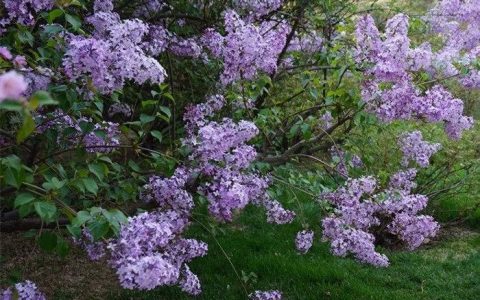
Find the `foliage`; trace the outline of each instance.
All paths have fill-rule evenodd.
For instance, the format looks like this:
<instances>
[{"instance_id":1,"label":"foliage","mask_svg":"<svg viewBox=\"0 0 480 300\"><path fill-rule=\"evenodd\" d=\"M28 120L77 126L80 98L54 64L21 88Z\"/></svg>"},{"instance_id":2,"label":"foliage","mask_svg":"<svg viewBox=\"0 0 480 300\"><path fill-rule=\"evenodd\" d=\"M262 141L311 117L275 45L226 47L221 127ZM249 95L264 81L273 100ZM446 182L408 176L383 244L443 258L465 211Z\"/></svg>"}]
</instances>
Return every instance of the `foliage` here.
<instances>
[{"instance_id":1,"label":"foliage","mask_svg":"<svg viewBox=\"0 0 480 300\"><path fill-rule=\"evenodd\" d=\"M323 237L331 242L333 254L344 256L350 253L363 262L385 267L389 260L374 247L400 244L412 250L437 234L438 226L431 216L417 214L427 207L428 198L442 197L446 191L460 191L471 172L478 172L478 144L471 140L454 149L450 140L460 140L475 124L458 95L458 88L476 90L480 85L478 15L479 0L459 1L441 0L420 18L401 13L389 16L385 23L364 12L382 10L382 6L355 4L348 0L334 1L222 1L24 0L3 0L0 9L0 115L0 169L2 229L17 230L24 220L39 230L37 237L40 248L66 256L69 246L60 233L64 225L77 245L85 249L93 260L106 256L124 288L149 290L163 285L178 285L186 293L197 296L201 291L200 278L189 269L193 259L207 254L207 243L187 237L189 225L207 223L216 231L223 223L234 222L242 210L254 205L265 210L268 223L289 224L297 217L303 226L296 239L297 250L304 255L312 246L315 231L296 193L312 195L309 208L322 215ZM255 299L279 299L280 290L244 290L245 295ZM308 172L291 168L290 162L313 163ZM418 167L423 167L417 183L413 181ZM276 200L285 195L293 196L288 202Z\"/></svg>"}]
</instances>

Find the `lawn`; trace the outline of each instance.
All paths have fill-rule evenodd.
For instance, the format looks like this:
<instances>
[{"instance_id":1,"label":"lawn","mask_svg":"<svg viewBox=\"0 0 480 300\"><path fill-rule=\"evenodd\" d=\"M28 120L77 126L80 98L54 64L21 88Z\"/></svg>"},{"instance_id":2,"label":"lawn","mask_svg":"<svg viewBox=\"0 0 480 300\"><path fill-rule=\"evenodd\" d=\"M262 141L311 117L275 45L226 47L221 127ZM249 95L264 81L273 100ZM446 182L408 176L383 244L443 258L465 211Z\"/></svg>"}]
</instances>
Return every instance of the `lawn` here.
<instances>
[{"instance_id":1,"label":"lawn","mask_svg":"<svg viewBox=\"0 0 480 300\"><path fill-rule=\"evenodd\" d=\"M224 232L213 238L211 234L197 232L196 236L200 236L209 243L209 253L206 257L195 260L191 265L194 272L198 274L202 282L204 291L198 299L245 299L244 285L249 292L256 289L277 289L282 290L286 299L478 299L480 292L480 233L458 228L445 228L439 239L414 252L383 251L390 257L391 267L382 269L360 264L353 260L334 257L330 254L328 245L317 240L309 254L301 256L295 253L293 239L299 225L273 226L266 223L255 209L250 209L232 226L225 226ZM189 299L177 287L164 288L149 292L127 292L121 293L120 299ZM223 252L224 250L239 275L239 279ZM116 293L111 299L119 297Z\"/></svg>"}]
</instances>

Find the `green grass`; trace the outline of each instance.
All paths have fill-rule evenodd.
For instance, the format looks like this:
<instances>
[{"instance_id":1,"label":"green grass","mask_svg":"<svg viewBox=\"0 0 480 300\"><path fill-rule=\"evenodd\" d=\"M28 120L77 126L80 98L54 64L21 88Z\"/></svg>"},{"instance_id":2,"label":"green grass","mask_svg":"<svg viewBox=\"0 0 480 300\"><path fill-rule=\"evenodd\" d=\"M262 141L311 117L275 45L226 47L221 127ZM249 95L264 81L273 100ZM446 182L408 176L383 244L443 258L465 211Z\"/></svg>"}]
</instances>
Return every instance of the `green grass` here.
<instances>
[{"instance_id":1,"label":"green grass","mask_svg":"<svg viewBox=\"0 0 480 300\"><path fill-rule=\"evenodd\" d=\"M256 290L278 289L282 291L285 299L479 299L480 291L480 234L469 231L447 235L449 237L414 252L404 252L381 250L389 256L392 265L387 268L377 268L360 264L349 258L345 259L335 257L330 254L328 245L319 241L318 235L312 249L307 255L301 256L295 253L293 240L296 232L301 228L300 224L277 226L267 224L261 211L255 208L248 208L235 224L222 226L223 233L217 234L216 238L239 273L247 275L243 280L239 280L212 235L203 230L194 227L190 234L209 243L209 252L206 257L200 258L191 263L191 268L199 277L202 283L203 293L196 299L246 299L242 283L249 292ZM167 287L148 292L138 292L126 291L111 297L117 299L191 299L175 287ZM316 212L311 207L306 209L309 224L320 224L315 219Z\"/></svg>"}]
</instances>

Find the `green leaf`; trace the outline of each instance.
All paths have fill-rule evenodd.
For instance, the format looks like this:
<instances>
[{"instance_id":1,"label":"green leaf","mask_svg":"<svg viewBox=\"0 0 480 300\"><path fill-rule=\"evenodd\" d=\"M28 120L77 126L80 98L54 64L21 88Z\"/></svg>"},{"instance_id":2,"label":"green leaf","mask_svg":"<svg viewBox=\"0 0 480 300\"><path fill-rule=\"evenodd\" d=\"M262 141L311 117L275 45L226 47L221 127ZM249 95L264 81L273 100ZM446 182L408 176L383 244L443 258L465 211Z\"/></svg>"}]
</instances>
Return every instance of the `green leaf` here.
<instances>
[{"instance_id":1,"label":"green leaf","mask_svg":"<svg viewBox=\"0 0 480 300\"><path fill-rule=\"evenodd\" d=\"M0 109L3 109L9 111L15 111L19 112L22 111L23 107L22 103L18 101L10 100L6 100L2 102L0 102Z\"/></svg>"},{"instance_id":2,"label":"green leaf","mask_svg":"<svg viewBox=\"0 0 480 300\"><path fill-rule=\"evenodd\" d=\"M72 236L77 237L77 238L81 236L81 228L78 226L70 225L68 225L66 226L68 231L69 231Z\"/></svg>"},{"instance_id":3,"label":"green leaf","mask_svg":"<svg viewBox=\"0 0 480 300\"><path fill-rule=\"evenodd\" d=\"M165 106L160 106L159 108L167 117L169 120L171 117L171 112L170 108L169 108Z\"/></svg>"},{"instance_id":4,"label":"green leaf","mask_svg":"<svg viewBox=\"0 0 480 300\"><path fill-rule=\"evenodd\" d=\"M142 108L144 108L150 106L156 105L158 101L156 100L146 100L142 101Z\"/></svg>"},{"instance_id":5,"label":"green leaf","mask_svg":"<svg viewBox=\"0 0 480 300\"><path fill-rule=\"evenodd\" d=\"M155 120L155 116L154 116L143 114L140 115L140 120L142 124L144 124L149 123Z\"/></svg>"},{"instance_id":6,"label":"green leaf","mask_svg":"<svg viewBox=\"0 0 480 300\"><path fill-rule=\"evenodd\" d=\"M68 23L72 26L74 30L78 30L81 26L81 20L76 16L68 14L65 14L65 18Z\"/></svg>"},{"instance_id":7,"label":"green leaf","mask_svg":"<svg viewBox=\"0 0 480 300\"><path fill-rule=\"evenodd\" d=\"M56 19L64 14L63 10L59 9L55 9L50 12L49 13L47 19L48 23L51 23Z\"/></svg>"},{"instance_id":8,"label":"green leaf","mask_svg":"<svg viewBox=\"0 0 480 300\"><path fill-rule=\"evenodd\" d=\"M30 33L28 29L24 28L26 29L19 30L17 33L17 38L19 42L23 44L27 43L31 46L33 46L34 42L34 38L32 34Z\"/></svg>"},{"instance_id":9,"label":"green leaf","mask_svg":"<svg viewBox=\"0 0 480 300\"><path fill-rule=\"evenodd\" d=\"M160 131L154 130L149 133L154 137L160 142L161 142L163 137Z\"/></svg>"},{"instance_id":10,"label":"green leaf","mask_svg":"<svg viewBox=\"0 0 480 300\"><path fill-rule=\"evenodd\" d=\"M106 168L105 164L100 164L94 163L96 164L90 164L89 163L88 168L98 179L102 181L103 180L106 173Z\"/></svg>"},{"instance_id":11,"label":"green leaf","mask_svg":"<svg viewBox=\"0 0 480 300\"><path fill-rule=\"evenodd\" d=\"M34 95L30 98L30 102L34 101L38 103L39 106L52 105L57 105L58 103L58 101L54 100L48 92L44 91L37 91L37 92L33 94Z\"/></svg>"},{"instance_id":12,"label":"green leaf","mask_svg":"<svg viewBox=\"0 0 480 300\"><path fill-rule=\"evenodd\" d=\"M82 226L83 225L87 222L91 220L91 216L89 212L85 211L79 211L75 217L72 221L72 225L78 226Z\"/></svg>"},{"instance_id":13,"label":"green leaf","mask_svg":"<svg viewBox=\"0 0 480 300\"><path fill-rule=\"evenodd\" d=\"M33 205L29 204L30 205L24 205L19 207L18 210L18 211L20 218L23 218L29 215L33 212Z\"/></svg>"},{"instance_id":14,"label":"green leaf","mask_svg":"<svg viewBox=\"0 0 480 300\"><path fill-rule=\"evenodd\" d=\"M105 236L108 232L110 228L109 223L104 220L100 220L95 222L90 223L87 227L95 240L98 240Z\"/></svg>"},{"instance_id":15,"label":"green leaf","mask_svg":"<svg viewBox=\"0 0 480 300\"><path fill-rule=\"evenodd\" d=\"M172 101L173 102L175 101L173 96L168 92L167 92L162 95L162 96Z\"/></svg>"},{"instance_id":16,"label":"green leaf","mask_svg":"<svg viewBox=\"0 0 480 300\"><path fill-rule=\"evenodd\" d=\"M42 220L47 221L47 222L52 220L55 215L57 211L57 210L56 206L48 202L40 201L34 202L34 206L35 210Z\"/></svg>"},{"instance_id":17,"label":"green leaf","mask_svg":"<svg viewBox=\"0 0 480 300\"><path fill-rule=\"evenodd\" d=\"M41 234L38 240L38 242L41 248L42 249L46 251L50 251L54 250L57 245L57 235L51 232L47 231Z\"/></svg>"},{"instance_id":18,"label":"green leaf","mask_svg":"<svg viewBox=\"0 0 480 300\"><path fill-rule=\"evenodd\" d=\"M94 127L94 124L91 122L80 121L79 125L83 133L85 133L85 134L90 132L93 131Z\"/></svg>"},{"instance_id":19,"label":"green leaf","mask_svg":"<svg viewBox=\"0 0 480 300\"><path fill-rule=\"evenodd\" d=\"M128 164L132 170L136 172L140 172L141 170L140 166L135 162L133 160L129 160Z\"/></svg>"},{"instance_id":20,"label":"green leaf","mask_svg":"<svg viewBox=\"0 0 480 300\"><path fill-rule=\"evenodd\" d=\"M83 178L82 180L87 190L88 191L95 195L97 195L98 190L98 186L94 179L90 178Z\"/></svg>"},{"instance_id":21,"label":"green leaf","mask_svg":"<svg viewBox=\"0 0 480 300\"><path fill-rule=\"evenodd\" d=\"M56 248L55 249L59 256L61 257L65 257L68 255L70 248L68 243L63 239L58 237L57 240Z\"/></svg>"},{"instance_id":22,"label":"green leaf","mask_svg":"<svg viewBox=\"0 0 480 300\"><path fill-rule=\"evenodd\" d=\"M30 114L26 114L24 117L23 125L22 126L19 130L17 134L17 143L19 144L25 140L34 130L35 128L35 124L34 120Z\"/></svg>"},{"instance_id":23,"label":"green leaf","mask_svg":"<svg viewBox=\"0 0 480 300\"><path fill-rule=\"evenodd\" d=\"M35 196L29 193L22 193L18 195L17 196L14 202L14 207L17 208L26 204L33 202L34 199L35 201Z\"/></svg>"}]
</instances>

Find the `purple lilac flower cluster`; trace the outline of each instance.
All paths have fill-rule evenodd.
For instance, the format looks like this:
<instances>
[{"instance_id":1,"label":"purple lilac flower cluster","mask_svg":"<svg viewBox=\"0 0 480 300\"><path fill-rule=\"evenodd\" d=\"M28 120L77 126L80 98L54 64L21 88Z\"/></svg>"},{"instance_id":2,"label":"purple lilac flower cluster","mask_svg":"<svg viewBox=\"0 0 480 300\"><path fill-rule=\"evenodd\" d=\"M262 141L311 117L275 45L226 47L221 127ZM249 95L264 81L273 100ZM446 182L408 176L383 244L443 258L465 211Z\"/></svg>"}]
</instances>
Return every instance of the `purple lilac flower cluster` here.
<instances>
[{"instance_id":1,"label":"purple lilac flower cluster","mask_svg":"<svg viewBox=\"0 0 480 300\"><path fill-rule=\"evenodd\" d=\"M332 158L335 163L336 161L335 168L336 172L342 176L346 178L349 176L349 167L356 168L363 168L363 163L361 159L357 154L353 154L350 159L347 158L347 154L344 150L337 146L332 146L330 149L330 153Z\"/></svg>"},{"instance_id":2,"label":"purple lilac flower cluster","mask_svg":"<svg viewBox=\"0 0 480 300\"><path fill-rule=\"evenodd\" d=\"M26 91L27 91L28 85L24 77L16 72L14 71L10 71L0 75L0 102L8 99L11 100L21 100Z\"/></svg>"},{"instance_id":3,"label":"purple lilac flower cluster","mask_svg":"<svg viewBox=\"0 0 480 300\"><path fill-rule=\"evenodd\" d=\"M295 216L293 212L286 210L276 201L269 198L266 192L268 185L268 179L246 170L256 157L256 152L254 148L246 144L250 140L258 134L258 130L253 123L246 121L235 122L225 117L221 122L209 121L207 118L212 116L214 112L220 110L225 102L222 96L211 96L205 103L189 108L184 116L188 134L183 144L192 149L189 159L194 165L195 171L209 180L199 186L199 190L209 199L209 212L220 221L232 221L234 212L240 210L250 203L265 206L267 213L267 221L279 224L283 224L291 222Z\"/></svg>"},{"instance_id":4,"label":"purple lilac flower cluster","mask_svg":"<svg viewBox=\"0 0 480 300\"><path fill-rule=\"evenodd\" d=\"M357 24L356 33L358 49L355 56L358 63L365 64L367 79L363 84L362 97L369 111L373 112L383 121L388 122L399 119L422 119L432 122L444 122L446 134L453 138L459 138L464 130L471 128L473 124L473 119L463 115L463 102L455 98L441 86L437 85L422 94L414 85L410 72L422 69L429 70L431 62L429 52L431 47L425 44L416 49L410 49L410 41L407 35L408 31L408 17L403 14L399 14L388 20L385 29L385 38L382 39L372 17L368 15L361 18ZM443 58L439 61L449 61Z\"/></svg>"},{"instance_id":5,"label":"purple lilac flower cluster","mask_svg":"<svg viewBox=\"0 0 480 300\"><path fill-rule=\"evenodd\" d=\"M173 210L166 210L145 213L129 218L128 223L122 227L118 238L108 244L111 256L110 263L115 268L121 284L124 288L149 290L164 285L179 284L183 290L194 295L200 293L200 285L197 277L190 270L186 264L196 257L203 256L207 253L207 244L193 239L185 239L180 236L189 223L188 219Z\"/></svg>"},{"instance_id":6,"label":"purple lilac flower cluster","mask_svg":"<svg viewBox=\"0 0 480 300\"><path fill-rule=\"evenodd\" d=\"M426 207L428 200L426 196L410 193L415 186L413 181L416 174L416 169L409 169L405 171L400 171L391 176L389 186L383 190L379 189L376 179L372 177L363 177L356 179L349 179L344 187L340 188L336 191L322 194L320 198L333 205L335 210L333 214L323 220L323 240L330 241L332 253L338 256L345 256L351 253L359 261L377 266L386 266L390 263L385 255L376 252L375 247L376 237L387 233L396 236L408 249L412 250L418 247L429 238L435 236L439 228L438 223L434 221L432 217L416 214Z\"/></svg>"},{"instance_id":7,"label":"purple lilac flower cluster","mask_svg":"<svg viewBox=\"0 0 480 300\"><path fill-rule=\"evenodd\" d=\"M16 70L5 73L0 87L0 101L6 98L6 94L11 99L15 100L20 98L20 96L30 97L35 92L41 90L46 90L53 76L53 71L47 68L41 67L37 67L35 70L27 66L28 65L25 56L19 55L13 55L7 47L0 46L0 58L10 63ZM12 76L12 74L16 74L17 71L18 75L22 74L24 83L20 80L18 76ZM25 89L25 82L27 87Z\"/></svg>"},{"instance_id":8,"label":"purple lilac flower cluster","mask_svg":"<svg viewBox=\"0 0 480 300\"><path fill-rule=\"evenodd\" d=\"M133 80L138 84L142 84L148 81L152 83L162 83L166 76L166 72L156 59L147 55L141 47L143 37L148 33L148 26L138 19L130 20L121 20L118 14L111 12L98 12L88 18L88 22L94 25L95 31L92 37L73 36L68 39L68 48L63 61L64 71L71 81L86 80L85 75L91 80L91 85L103 94L108 94L123 87L126 80Z\"/></svg>"},{"instance_id":9,"label":"purple lilac flower cluster","mask_svg":"<svg viewBox=\"0 0 480 300\"><path fill-rule=\"evenodd\" d=\"M234 4L235 8L246 12L250 16L248 17L257 18L266 15L280 8L284 1L282 0L234 0Z\"/></svg>"},{"instance_id":10,"label":"purple lilac flower cluster","mask_svg":"<svg viewBox=\"0 0 480 300\"><path fill-rule=\"evenodd\" d=\"M280 291L276 290L271 290L267 291L256 291L250 294L249 297L250 300L281 300L282 298L282 294Z\"/></svg>"},{"instance_id":11,"label":"purple lilac flower cluster","mask_svg":"<svg viewBox=\"0 0 480 300\"><path fill-rule=\"evenodd\" d=\"M126 118L129 118L132 114L132 109L128 104L119 102L111 105L108 110L108 116L111 118L117 116L122 116Z\"/></svg>"},{"instance_id":12,"label":"purple lilac flower cluster","mask_svg":"<svg viewBox=\"0 0 480 300\"><path fill-rule=\"evenodd\" d=\"M313 243L314 233L312 230L302 230L297 233L295 241L296 248L299 253L304 254L308 252L312 246Z\"/></svg>"},{"instance_id":13,"label":"purple lilac flower cluster","mask_svg":"<svg viewBox=\"0 0 480 300\"><path fill-rule=\"evenodd\" d=\"M95 14L87 18L87 22L94 26L93 36L68 36L68 47L63 62L65 73L71 81L78 81L87 85L91 91L95 89L104 94L109 94L116 90L121 89L128 79L138 84L151 83L160 83L164 81L167 75L165 70L154 57L158 55L167 49L177 55L197 58L201 56L202 50L195 38L181 38L170 32L160 25L147 24L139 19L128 19L122 20L118 14L112 11L114 5L109 1L96 1L94 7ZM162 1L151 1L140 7L141 10L134 12L134 15L145 17L146 9L153 12L147 8L151 6L161 9L164 5Z\"/></svg>"},{"instance_id":14,"label":"purple lilac flower cluster","mask_svg":"<svg viewBox=\"0 0 480 300\"><path fill-rule=\"evenodd\" d=\"M83 137L83 143L85 147L88 152L100 152L105 153L112 152L120 143L119 137L120 135L120 131L117 123L101 121L103 122L94 124L94 131L87 134Z\"/></svg>"},{"instance_id":15,"label":"purple lilac flower cluster","mask_svg":"<svg viewBox=\"0 0 480 300\"><path fill-rule=\"evenodd\" d=\"M311 32L301 36L295 36L290 43L288 47L288 51L298 51L304 53L312 53L321 52L324 42L323 38L316 32Z\"/></svg>"},{"instance_id":16,"label":"purple lilac flower cluster","mask_svg":"<svg viewBox=\"0 0 480 300\"><path fill-rule=\"evenodd\" d=\"M35 283L31 281L27 280L26 281L15 284L15 288L16 292L12 291L12 288L8 288L0 292L0 299L5 300L11 300L15 299L22 300L45 300L46 298L44 294L39 291Z\"/></svg>"},{"instance_id":17,"label":"purple lilac flower cluster","mask_svg":"<svg viewBox=\"0 0 480 300\"><path fill-rule=\"evenodd\" d=\"M441 149L441 145L437 143L432 144L425 141L423 141L422 133L419 131L414 131L409 133L404 133L399 139L398 144L403 154L402 165L407 166L410 161L415 161L419 166L423 167L427 167L429 164L429 160L431 156Z\"/></svg>"},{"instance_id":18,"label":"purple lilac flower cluster","mask_svg":"<svg viewBox=\"0 0 480 300\"><path fill-rule=\"evenodd\" d=\"M175 174L169 178L161 178L157 176L154 176L149 179L149 183L145 185L141 197L146 202L150 202L155 201L161 209L165 209L170 208L181 214L183 216L189 216L191 211L194 207L194 202L191 194L186 191L185 186L190 175L184 168L179 167L175 170Z\"/></svg>"},{"instance_id":19,"label":"purple lilac flower cluster","mask_svg":"<svg viewBox=\"0 0 480 300\"><path fill-rule=\"evenodd\" d=\"M88 229L84 228L82 231L82 236L79 238L74 238L73 240L74 244L82 248L86 251L88 256L91 260L95 261L99 260L106 255L106 245L104 241L94 241L93 237Z\"/></svg>"},{"instance_id":20,"label":"purple lilac flower cluster","mask_svg":"<svg viewBox=\"0 0 480 300\"><path fill-rule=\"evenodd\" d=\"M220 59L223 63L224 69L220 79L223 85L227 85L238 80L248 79L252 79L261 71L268 73L272 73L276 71L278 57L286 43L286 38L290 29L289 25L283 22L263 22L257 26L244 20L233 10L227 10L224 14L226 36L223 36L212 29L207 29L202 38L203 43L210 51L213 56Z\"/></svg>"},{"instance_id":21,"label":"purple lilac flower cluster","mask_svg":"<svg viewBox=\"0 0 480 300\"><path fill-rule=\"evenodd\" d=\"M56 1L52 0L21 0L23 1L15 0L4 0L3 3L7 14L6 18L0 20L0 32L2 31L1 28L11 23L16 23L21 24L26 26L30 26L34 25L35 21L34 14L38 13L42 11L51 9Z\"/></svg>"},{"instance_id":22,"label":"purple lilac flower cluster","mask_svg":"<svg viewBox=\"0 0 480 300\"><path fill-rule=\"evenodd\" d=\"M62 132L66 129L69 128L74 130L74 132L68 135L59 134L58 137L59 144L66 144L64 143L59 143L65 139L68 145L75 145L81 142L85 147L88 152L101 152L105 153L112 152L120 143L119 137L120 135L119 125L116 123L103 121L100 123L94 123L90 119L82 118L75 120L70 116L59 109L49 115L45 114L39 115L37 128L37 132L43 133L47 130L52 129ZM82 122L93 123L93 129L94 130L86 134L83 133L80 125Z\"/></svg>"}]
</instances>

